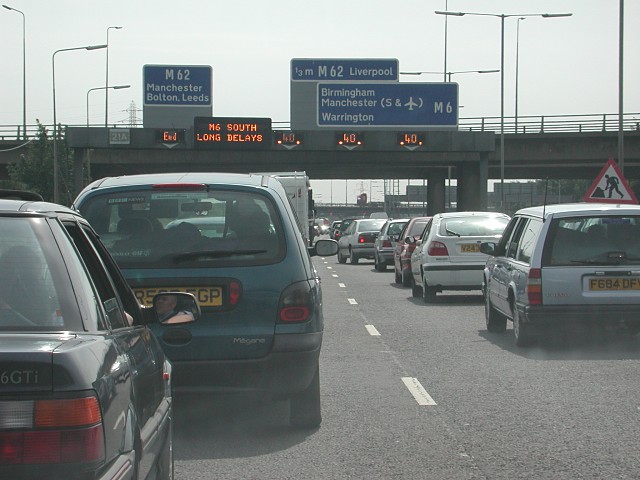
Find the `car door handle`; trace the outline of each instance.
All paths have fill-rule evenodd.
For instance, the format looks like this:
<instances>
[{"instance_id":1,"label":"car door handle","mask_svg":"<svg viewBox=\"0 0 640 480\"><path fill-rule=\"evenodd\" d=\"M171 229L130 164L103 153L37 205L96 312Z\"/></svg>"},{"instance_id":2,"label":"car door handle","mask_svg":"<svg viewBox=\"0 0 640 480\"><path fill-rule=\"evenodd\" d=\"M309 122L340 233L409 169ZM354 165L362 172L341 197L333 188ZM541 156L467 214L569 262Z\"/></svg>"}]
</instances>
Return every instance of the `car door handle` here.
<instances>
[{"instance_id":1,"label":"car door handle","mask_svg":"<svg viewBox=\"0 0 640 480\"><path fill-rule=\"evenodd\" d=\"M162 339L165 343L173 345L185 344L190 342L192 338L192 334L189 330L181 328L173 328L168 330L162 335Z\"/></svg>"}]
</instances>

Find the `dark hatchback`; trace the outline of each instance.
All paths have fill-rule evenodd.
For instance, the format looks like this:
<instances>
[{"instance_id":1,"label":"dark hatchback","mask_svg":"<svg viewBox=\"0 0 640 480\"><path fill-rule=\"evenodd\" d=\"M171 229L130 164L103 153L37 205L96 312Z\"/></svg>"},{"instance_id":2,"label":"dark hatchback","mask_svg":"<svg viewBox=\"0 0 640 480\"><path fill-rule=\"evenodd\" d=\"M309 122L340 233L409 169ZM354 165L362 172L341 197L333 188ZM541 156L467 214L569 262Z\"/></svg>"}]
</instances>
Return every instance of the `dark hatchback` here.
<instances>
[{"instance_id":1,"label":"dark hatchback","mask_svg":"<svg viewBox=\"0 0 640 480\"><path fill-rule=\"evenodd\" d=\"M237 393L269 400L288 400L290 404L290 424L297 427L316 427L321 423L319 358L323 334L323 315L320 279L311 259L314 254L332 255L337 252L336 241L318 239L311 248L307 246L284 188L275 177L267 174L230 174L209 172L136 175L102 179L86 187L79 195L74 204L99 233L141 301L147 303L158 291L175 290L194 293L202 308L202 320L190 325L156 329L162 347L174 365L174 387L177 395Z\"/></svg>"},{"instance_id":2,"label":"dark hatchback","mask_svg":"<svg viewBox=\"0 0 640 480\"><path fill-rule=\"evenodd\" d=\"M158 320L154 309L142 309L110 256L89 224L75 212L65 207L39 201L0 199L0 478L67 479L155 478L168 479L173 478L171 366L147 324ZM189 297L193 307L197 318L196 301Z\"/></svg>"}]
</instances>

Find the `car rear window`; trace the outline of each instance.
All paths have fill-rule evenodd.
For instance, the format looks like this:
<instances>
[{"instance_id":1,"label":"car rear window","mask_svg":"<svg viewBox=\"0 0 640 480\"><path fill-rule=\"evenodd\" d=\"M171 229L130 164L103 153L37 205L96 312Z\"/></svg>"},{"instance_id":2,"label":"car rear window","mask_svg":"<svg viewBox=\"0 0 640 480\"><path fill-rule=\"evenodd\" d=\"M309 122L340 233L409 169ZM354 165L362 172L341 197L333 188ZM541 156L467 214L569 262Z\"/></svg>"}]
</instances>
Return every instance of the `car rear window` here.
<instances>
[{"instance_id":1,"label":"car rear window","mask_svg":"<svg viewBox=\"0 0 640 480\"><path fill-rule=\"evenodd\" d=\"M263 194L237 190L186 190L162 188L155 190L105 192L91 198L81 206L80 210L96 231L121 268L167 268L260 265L278 262L284 257L285 243L281 220L271 199Z\"/></svg>"},{"instance_id":2,"label":"car rear window","mask_svg":"<svg viewBox=\"0 0 640 480\"><path fill-rule=\"evenodd\" d=\"M407 234L407 236L421 236L426 226L429 222L429 220L422 220L414 222L411 226L410 224L409 230Z\"/></svg>"},{"instance_id":3,"label":"car rear window","mask_svg":"<svg viewBox=\"0 0 640 480\"><path fill-rule=\"evenodd\" d=\"M400 234L402 230L406 224L406 222L394 222L389 224L387 231L387 235L391 236Z\"/></svg>"},{"instance_id":4,"label":"car rear window","mask_svg":"<svg viewBox=\"0 0 640 480\"><path fill-rule=\"evenodd\" d=\"M509 220L507 217L492 217L470 216L468 217L458 217L446 219L441 222L439 234L443 236L498 236L502 234Z\"/></svg>"},{"instance_id":5,"label":"car rear window","mask_svg":"<svg viewBox=\"0 0 640 480\"><path fill-rule=\"evenodd\" d=\"M358 224L357 231L361 232L374 231L379 231L387 220L381 219L374 219L372 220L361 220Z\"/></svg>"},{"instance_id":6,"label":"car rear window","mask_svg":"<svg viewBox=\"0 0 640 480\"><path fill-rule=\"evenodd\" d=\"M70 281L61 259L60 251L56 249L56 244L44 220L40 219L17 217L2 217L0 221L0 329L21 330L56 330L77 329L79 325L76 316L70 314L71 309L61 308L68 304L69 298L64 298L67 303L61 302L63 296L67 295L71 292Z\"/></svg>"},{"instance_id":7,"label":"car rear window","mask_svg":"<svg viewBox=\"0 0 640 480\"><path fill-rule=\"evenodd\" d=\"M640 216L593 216L589 217L580 217L556 219L551 224L547 238L543 255L543 265L557 266L584 265L609 265L640 264Z\"/></svg>"}]
</instances>

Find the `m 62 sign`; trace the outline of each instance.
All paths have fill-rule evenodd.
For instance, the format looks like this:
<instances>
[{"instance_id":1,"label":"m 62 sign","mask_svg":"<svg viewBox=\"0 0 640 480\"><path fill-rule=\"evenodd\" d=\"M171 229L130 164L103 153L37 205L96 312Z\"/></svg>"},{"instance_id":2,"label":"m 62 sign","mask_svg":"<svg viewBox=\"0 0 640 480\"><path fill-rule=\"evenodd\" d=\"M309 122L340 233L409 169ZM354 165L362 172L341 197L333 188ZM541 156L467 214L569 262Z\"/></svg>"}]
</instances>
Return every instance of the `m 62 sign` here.
<instances>
[{"instance_id":1,"label":"m 62 sign","mask_svg":"<svg viewBox=\"0 0 640 480\"><path fill-rule=\"evenodd\" d=\"M458 121L458 85L454 83L336 83L321 83L317 83L317 126L322 127L436 127L440 128L457 127Z\"/></svg>"},{"instance_id":2,"label":"m 62 sign","mask_svg":"<svg viewBox=\"0 0 640 480\"><path fill-rule=\"evenodd\" d=\"M144 106L212 106L212 66L182 66L160 65L144 65Z\"/></svg>"}]
</instances>

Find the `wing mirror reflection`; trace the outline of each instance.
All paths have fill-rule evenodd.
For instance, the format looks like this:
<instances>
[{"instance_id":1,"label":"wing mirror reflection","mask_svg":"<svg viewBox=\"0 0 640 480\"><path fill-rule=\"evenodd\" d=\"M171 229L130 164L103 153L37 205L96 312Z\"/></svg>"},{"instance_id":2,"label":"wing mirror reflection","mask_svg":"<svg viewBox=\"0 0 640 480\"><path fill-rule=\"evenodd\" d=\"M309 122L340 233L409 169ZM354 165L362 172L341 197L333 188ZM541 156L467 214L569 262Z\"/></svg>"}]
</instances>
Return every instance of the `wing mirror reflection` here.
<instances>
[{"instance_id":1,"label":"wing mirror reflection","mask_svg":"<svg viewBox=\"0 0 640 480\"><path fill-rule=\"evenodd\" d=\"M182 324L194 322L201 317L201 311L197 301L194 295L188 293L178 292L163 292L154 296L153 301L153 309L157 317L158 322L164 324Z\"/></svg>"}]
</instances>

